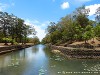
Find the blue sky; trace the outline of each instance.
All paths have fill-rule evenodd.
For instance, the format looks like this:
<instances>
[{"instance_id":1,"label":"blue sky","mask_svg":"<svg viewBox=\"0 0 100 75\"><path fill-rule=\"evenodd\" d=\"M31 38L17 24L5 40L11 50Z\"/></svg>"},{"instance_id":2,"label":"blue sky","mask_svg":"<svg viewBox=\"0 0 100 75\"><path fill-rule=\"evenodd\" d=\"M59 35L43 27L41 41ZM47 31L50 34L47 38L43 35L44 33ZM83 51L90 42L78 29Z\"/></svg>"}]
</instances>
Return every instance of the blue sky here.
<instances>
[{"instance_id":1,"label":"blue sky","mask_svg":"<svg viewBox=\"0 0 100 75\"><path fill-rule=\"evenodd\" d=\"M94 19L93 15L95 11L98 8L96 7L100 7L100 0L0 0L0 11L5 11L9 13L10 14L12 13L20 18L24 19L26 24L33 25L35 28L37 32L37 36L41 39L40 40L44 37L46 33L45 32L45 28L47 28L47 27L51 21L56 22L60 20L60 18L70 13L72 13L72 11L76 10L74 9L84 4L86 5L86 8L90 8L90 14L89 14L90 16L89 17L94 20Z\"/></svg>"}]
</instances>

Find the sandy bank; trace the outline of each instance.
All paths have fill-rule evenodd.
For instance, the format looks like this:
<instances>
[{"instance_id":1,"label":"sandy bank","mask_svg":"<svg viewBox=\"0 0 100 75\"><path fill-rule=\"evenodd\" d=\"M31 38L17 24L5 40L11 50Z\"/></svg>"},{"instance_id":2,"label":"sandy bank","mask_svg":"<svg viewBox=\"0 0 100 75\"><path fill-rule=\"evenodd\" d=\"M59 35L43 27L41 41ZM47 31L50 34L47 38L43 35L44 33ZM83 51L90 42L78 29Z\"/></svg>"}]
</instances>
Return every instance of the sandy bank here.
<instances>
[{"instance_id":1,"label":"sandy bank","mask_svg":"<svg viewBox=\"0 0 100 75\"><path fill-rule=\"evenodd\" d=\"M2 46L4 45L0 46L0 54L1 54L13 51L19 50L33 46L32 44L28 44L24 45L14 45Z\"/></svg>"}]
</instances>

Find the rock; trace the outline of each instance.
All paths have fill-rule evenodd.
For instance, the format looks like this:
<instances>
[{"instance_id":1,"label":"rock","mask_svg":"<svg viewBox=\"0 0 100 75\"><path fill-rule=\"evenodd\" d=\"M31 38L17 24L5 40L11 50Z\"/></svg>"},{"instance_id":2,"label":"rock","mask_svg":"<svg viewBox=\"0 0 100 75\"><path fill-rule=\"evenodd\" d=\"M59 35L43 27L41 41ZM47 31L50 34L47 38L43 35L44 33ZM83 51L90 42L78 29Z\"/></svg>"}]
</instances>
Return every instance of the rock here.
<instances>
[{"instance_id":1,"label":"rock","mask_svg":"<svg viewBox=\"0 0 100 75\"><path fill-rule=\"evenodd\" d=\"M58 50L52 50L53 53L62 53Z\"/></svg>"}]
</instances>

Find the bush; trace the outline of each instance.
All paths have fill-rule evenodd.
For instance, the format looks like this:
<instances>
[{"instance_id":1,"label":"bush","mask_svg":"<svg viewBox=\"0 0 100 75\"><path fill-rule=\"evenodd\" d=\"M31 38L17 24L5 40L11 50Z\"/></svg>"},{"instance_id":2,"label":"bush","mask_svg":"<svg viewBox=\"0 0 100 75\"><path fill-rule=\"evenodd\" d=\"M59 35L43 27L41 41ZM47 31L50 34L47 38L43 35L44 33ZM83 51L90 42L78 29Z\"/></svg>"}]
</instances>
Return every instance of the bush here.
<instances>
[{"instance_id":1,"label":"bush","mask_svg":"<svg viewBox=\"0 0 100 75\"><path fill-rule=\"evenodd\" d=\"M18 44L14 39L8 38L3 38L2 41L5 42L6 41L8 43L14 43L14 45L18 45Z\"/></svg>"},{"instance_id":2,"label":"bush","mask_svg":"<svg viewBox=\"0 0 100 75\"><path fill-rule=\"evenodd\" d=\"M13 39L7 38L2 38L2 40L8 42L6 43L10 43L12 40Z\"/></svg>"}]
</instances>

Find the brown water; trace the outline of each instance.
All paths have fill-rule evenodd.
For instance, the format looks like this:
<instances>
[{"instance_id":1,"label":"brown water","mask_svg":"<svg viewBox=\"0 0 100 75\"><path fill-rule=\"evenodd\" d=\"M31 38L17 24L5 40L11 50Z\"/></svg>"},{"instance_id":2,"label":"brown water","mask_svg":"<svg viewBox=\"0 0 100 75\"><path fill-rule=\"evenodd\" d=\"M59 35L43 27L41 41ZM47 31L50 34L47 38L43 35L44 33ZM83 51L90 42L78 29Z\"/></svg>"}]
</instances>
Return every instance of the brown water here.
<instances>
[{"instance_id":1,"label":"brown water","mask_svg":"<svg viewBox=\"0 0 100 75\"><path fill-rule=\"evenodd\" d=\"M100 60L95 60L77 59L78 60L74 59L70 59L70 60L63 57L59 55L56 55L50 52L50 48L49 48L44 45L38 45L28 48L18 51L5 54L1 55L0 56L0 75L100 75Z\"/></svg>"}]
</instances>

